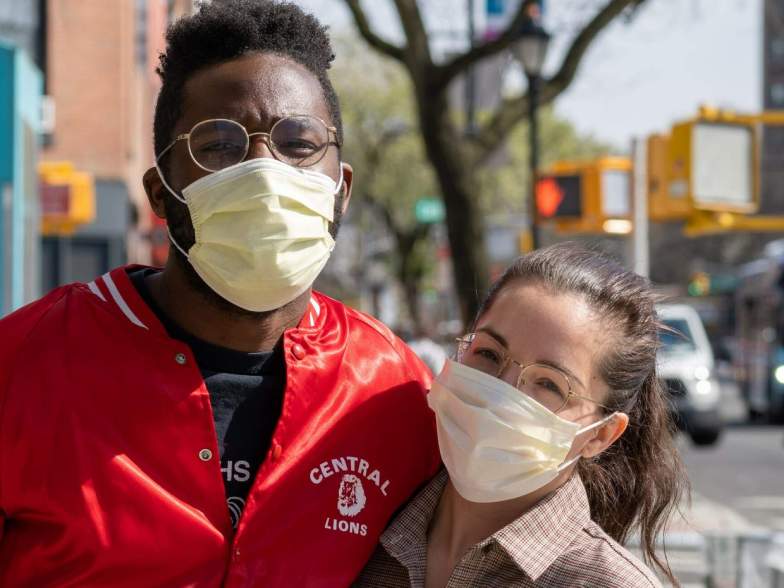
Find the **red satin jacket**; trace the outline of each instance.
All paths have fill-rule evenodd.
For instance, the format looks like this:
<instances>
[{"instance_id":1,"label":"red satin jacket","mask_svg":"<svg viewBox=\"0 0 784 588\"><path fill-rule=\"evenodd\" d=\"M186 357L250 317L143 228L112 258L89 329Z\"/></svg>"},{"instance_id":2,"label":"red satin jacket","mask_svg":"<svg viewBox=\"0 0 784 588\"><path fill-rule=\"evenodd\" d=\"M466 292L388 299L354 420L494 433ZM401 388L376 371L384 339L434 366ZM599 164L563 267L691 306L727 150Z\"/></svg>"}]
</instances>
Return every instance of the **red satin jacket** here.
<instances>
[{"instance_id":1,"label":"red satin jacket","mask_svg":"<svg viewBox=\"0 0 784 588\"><path fill-rule=\"evenodd\" d=\"M424 397L431 376L412 352L379 323L317 292L299 326L284 333L287 381L282 412L269 452L258 472L236 532L232 528L227 507L208 392L188 346L170 338L130 282L126 268L119 268L88 284L67 285L0 321L0 586L63 587L336 587L349 585L370 556L383 529L397 508L437 471L439 461L433 419Z\"/></svg>"}]
</instances>

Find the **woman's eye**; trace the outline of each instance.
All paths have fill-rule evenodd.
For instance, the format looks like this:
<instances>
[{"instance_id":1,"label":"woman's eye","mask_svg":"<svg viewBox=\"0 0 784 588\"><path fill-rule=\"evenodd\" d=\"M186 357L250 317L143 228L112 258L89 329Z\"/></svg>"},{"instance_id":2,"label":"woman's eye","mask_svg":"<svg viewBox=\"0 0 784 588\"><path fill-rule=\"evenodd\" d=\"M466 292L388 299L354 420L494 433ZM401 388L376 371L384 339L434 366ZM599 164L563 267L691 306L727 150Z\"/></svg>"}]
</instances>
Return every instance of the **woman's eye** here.
<instances>
[{"instance_id":1,"label":"woman's eye","mask_svg":"<svg viewBox=\"0 0 784 588\"><path fill-rule=\"evenodd\" d=\"M541 379L536 382L538 386L539 386L553 392L561 394L561 389L556 383L551 380L547 379Z\"/></svg>"},{"instance_id":2,"label":"woman's eye","mask_svg":"<svg viewBox=\"0 0 784 588\"><path fill-rule=\"evenodd\" d=\"M482 348L474 351L474 355L478 356L484 359L497 363L500 361L500 357L495 351L488 349Z\"/></svg>"}]
</instances>

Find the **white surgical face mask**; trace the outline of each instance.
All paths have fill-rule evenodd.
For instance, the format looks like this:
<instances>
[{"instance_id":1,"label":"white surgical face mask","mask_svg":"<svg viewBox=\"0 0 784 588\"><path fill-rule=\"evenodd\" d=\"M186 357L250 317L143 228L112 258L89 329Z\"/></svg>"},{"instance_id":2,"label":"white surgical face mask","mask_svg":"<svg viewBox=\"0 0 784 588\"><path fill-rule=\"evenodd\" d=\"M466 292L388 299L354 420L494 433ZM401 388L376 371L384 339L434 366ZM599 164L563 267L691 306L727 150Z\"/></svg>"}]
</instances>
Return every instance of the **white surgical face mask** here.
<instances>
[{"instance_id":1,"label":"white surgical face mask","mask_svg":"<svg viewBox=\"0 0 784 588\"><path fill-rule=\"evenodd\" d=\"M278 309L302 294L310 287L327 262L335 244L328 230L334 214L335 196L342 189L343 175L338 184L324 174L294 167L270 158L256 158L239 163L201 178L184 188L182 197L169 187L158 168L158 172L167 189L188 207L195 234L195 242L187 252L169 235L172 242L186 257L197 273L212 290L231 303L246 310L260 312Z\"/></svg>"},{"instance_id":2,"label":"white surgical face mask","mask_svg":"<svg viewBox=\"0 0 784 588\"><path fill-rule=\"evenodd\" d=\"M440 452L455 489L466 500L481 503L499 502L524 496L541 488L556 478L561 471L579 459L565 460L577 435L601 426L615 414L584 428L560 417L504 381L454 361L448 361L443 370L433 383L428 401L436 416Z\"/></svg>"}]
</instances>

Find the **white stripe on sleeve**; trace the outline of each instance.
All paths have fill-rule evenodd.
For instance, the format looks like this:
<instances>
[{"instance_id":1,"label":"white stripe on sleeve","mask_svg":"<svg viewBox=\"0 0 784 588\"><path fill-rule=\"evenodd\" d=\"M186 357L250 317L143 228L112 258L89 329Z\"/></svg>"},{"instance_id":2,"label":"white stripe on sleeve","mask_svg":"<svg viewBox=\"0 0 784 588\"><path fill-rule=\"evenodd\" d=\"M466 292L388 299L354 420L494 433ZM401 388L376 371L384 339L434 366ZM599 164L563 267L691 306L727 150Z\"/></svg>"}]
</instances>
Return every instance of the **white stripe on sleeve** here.
<instances>
[{"instance_id":1,"label":"white stripe on sleeve","mask_svg":"<svg viewBox=\"0 0 784 588\"><path fill-rule=\"evenodd\" d=\"M105 273L102 277L108 289L110 294L120 309L132 323L147 330L149 328L143 323L140 320L133 312L122 297L111 277L109 273Z\"/></svg>"},{"instance_id":2,"label":"white stripe on sleeve","mask_svg":"<svg viewBox=\"0 0 784 588\"><path fill-rule=\"evenodd\" d=\"M106 302L106 299L96 284L95 281L90 281L87 285L90 291L104 302Z\"/></svg>"}]
</instances>

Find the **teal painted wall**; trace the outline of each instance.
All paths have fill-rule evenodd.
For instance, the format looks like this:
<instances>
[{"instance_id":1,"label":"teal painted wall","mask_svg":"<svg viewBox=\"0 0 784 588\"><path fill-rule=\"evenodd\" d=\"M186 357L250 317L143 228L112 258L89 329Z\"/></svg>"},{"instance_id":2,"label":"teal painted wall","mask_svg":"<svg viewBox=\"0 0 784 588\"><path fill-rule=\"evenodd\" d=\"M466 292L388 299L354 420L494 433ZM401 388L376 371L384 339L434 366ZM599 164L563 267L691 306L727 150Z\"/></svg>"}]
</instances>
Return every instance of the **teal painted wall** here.
<instances>
[{"instance_id":1,"label":"teal painted wall","mask_svg":"<svg viewBox=\"0 0 784 588\"><path fill-rule=\"evenodd\" d=\"M40 118L43 83L41 73L23 50L0 44L0 316L18 308L38 295L39 259L39 218L37 160L40 144Z\"/></svg>"}]
</instances>

